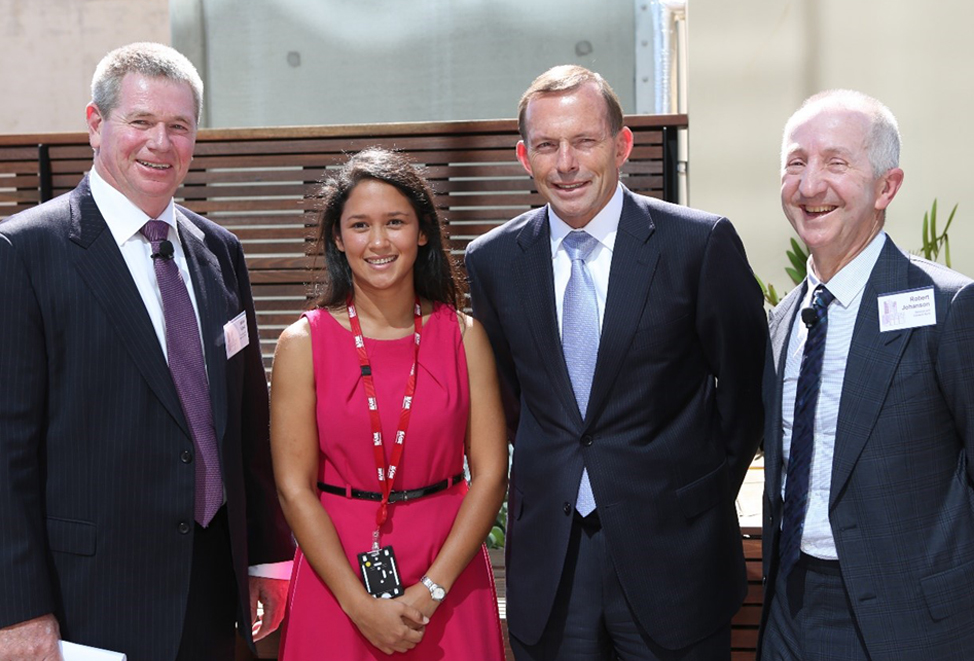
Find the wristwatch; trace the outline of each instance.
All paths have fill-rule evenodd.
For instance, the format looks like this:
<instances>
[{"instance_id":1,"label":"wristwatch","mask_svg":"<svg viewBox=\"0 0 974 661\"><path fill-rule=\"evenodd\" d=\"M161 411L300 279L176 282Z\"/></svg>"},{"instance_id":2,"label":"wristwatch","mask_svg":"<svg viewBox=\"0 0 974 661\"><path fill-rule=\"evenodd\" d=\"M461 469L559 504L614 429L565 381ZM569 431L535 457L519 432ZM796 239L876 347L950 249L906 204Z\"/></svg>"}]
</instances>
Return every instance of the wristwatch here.
<instances>
[{"instance_id":1,"label":"wristwatch","mask_svg":"<svg viewBox=\"0 0 974 661\"><path fill-rule=\"evenodd\" d=\"M421 579L421 583L429 590L433 601L442 602L446 595L446 590L441 586L432 581L429 577L424 575Z\"/></svg>"}]
</instances>

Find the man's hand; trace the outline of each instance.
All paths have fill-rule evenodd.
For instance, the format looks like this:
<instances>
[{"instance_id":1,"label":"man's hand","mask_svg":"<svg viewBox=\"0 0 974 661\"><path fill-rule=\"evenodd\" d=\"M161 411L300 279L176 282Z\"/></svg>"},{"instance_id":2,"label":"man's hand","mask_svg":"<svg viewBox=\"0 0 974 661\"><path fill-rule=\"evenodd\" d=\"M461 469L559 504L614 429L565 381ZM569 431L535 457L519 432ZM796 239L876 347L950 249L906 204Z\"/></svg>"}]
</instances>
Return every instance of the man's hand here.
<instances>
[{"instance_id":1,"label":"man's hand","mask_svg":"<svg viewBox=\"0 0 974 661\"><path fill-rule=\"evenodd\" d=\"M49 614L0 629L0 661L63 661L59 648L59 625L53 614Z\"/></svg>"},{"instance_id":2,"label":"man's hand","mask_svg":"<svg viewBox=\"0 0 974 661\"><path fill-rule=\"evenodd\" d=\"M262 639L276 630L282 621L285 611L289 581L278 579L250 576L249 581L250 604L253 636L255 642ZM263 612L260 620L257 619L257 609L258 599L263 607Z\"/></svg>"}]
</instances>

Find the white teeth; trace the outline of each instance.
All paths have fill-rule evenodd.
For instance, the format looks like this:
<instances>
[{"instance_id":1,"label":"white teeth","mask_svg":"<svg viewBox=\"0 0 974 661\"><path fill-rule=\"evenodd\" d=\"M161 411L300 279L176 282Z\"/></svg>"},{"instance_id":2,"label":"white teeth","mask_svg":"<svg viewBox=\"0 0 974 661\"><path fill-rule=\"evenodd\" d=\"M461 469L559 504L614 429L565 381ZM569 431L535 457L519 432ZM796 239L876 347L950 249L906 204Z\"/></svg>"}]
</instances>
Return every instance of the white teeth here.
<instances>
[{"instance_id":1,"label":"white teeth","mask_svg":"<svg viewBox=\"0 0 974 661\"><path fill-rule=\"evenodd\" d=\"M138 162L142 165L148 167L152 169L163 170L169 169L171 166L163 164L156 164L143 161L139 160Z\"/></svg>"},{"instance_id":2,"label":"white teeth","mask_svg":"<svg viewBox=\"0 0 974 661\"><path fill-rule=\"evenodd\" d=\"M584 181L580 183L572 184L556 184L556 188L557 187L563 190L573 190L579 188L584 185Z\"/></svg>"},{"instance_id":3,"label":"white teeth","mask_svg":"<svg viewBox=\"0 0 974 661\"><path fill-rule=\"evenodd\" d=\"M381 258L366 259L367 262L374 265L381 265L385 264L390 263L396 259L393 255L389 257Z\"/></svg>"},{"instance_id":4,"label":"white teeth","mask_svg":"<svg viewBox=\"0 0 974 661\"><path fill-rule=\"evenodd\" d=\"M811 213L826 213L830 212L837 207L831 206L824 206L818 207L806 206L805 208L806 212Z\"/></svg>"}]
</instances>

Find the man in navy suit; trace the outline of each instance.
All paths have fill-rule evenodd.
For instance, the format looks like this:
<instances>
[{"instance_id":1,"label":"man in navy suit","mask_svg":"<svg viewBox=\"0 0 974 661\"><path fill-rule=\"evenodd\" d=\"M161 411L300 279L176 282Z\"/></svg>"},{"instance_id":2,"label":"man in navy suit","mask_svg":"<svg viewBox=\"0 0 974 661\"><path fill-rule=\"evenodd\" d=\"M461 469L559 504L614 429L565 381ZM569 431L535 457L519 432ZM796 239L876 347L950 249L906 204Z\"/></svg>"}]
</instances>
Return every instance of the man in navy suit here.
<instances>
[{"instance_id":1,"label":"man in navy suit","mask_svg":"<svg viewBox=\"0 0 974 661\"><path fill-rule=\"evenodd\" d=\"M511 643L517 659L730 659L730 620L744 599L747 582L734 500L762 434L760 383L766 347L766 325L760 293L739 239L728 219L633 194L620 183L620 169L634 145L617 97L602 77L581 67L562 65L538 77L520 100L518 157L548 204L514 219L470 244L466 256L474 314L485 326L496 354L514 446L507 538L507 610Z\"/></svg>"},{"instance_id":2,"label":"man in navy suit","mask_svg":"<svg viewBox=\"0 0 974 661\"><path fill-rule=\"evenodd\" d=\"M782 205L786 216L809 249L808 276L773 312L770 323L772 355L766 378L766 476L763 551L766 586L761 643L762 660L871 659L889 661L971 659L974 648L974 363L974 287L969 279L949 269L900 251L883 230L887 210L905 177L898 164L900 140L895 117L881 102L855 91L835 90L812 96L786 123L782 146Z\"/></svg>"},{"instance_id":3,"label":"man in navy suit","mask_svg":"<svg viewBox=\"0 0 974 661\"><path fill-rule=\"evenodd\" d=\"M87 119L95 166L74 191L0 223L0 519L0 655L6 661L59 660L58 638L126 653L130 661L222 661L234 657L235 624L249 643L258 598L265 606L257 638L274 630L283 612L287 583L272 576L294 551L273 487L269 448L267 391L248 276L240 244L230 233L172 201L190 166L202 103L202 83L192 64L175 50L156 44L134 44L109 53L96 68ZM202 397L188 398L172 359L192 352L172 342L167 324L172 308L161 282L180 283L184 313ZM206 453L210 451L207 498L197 497L198 467ZM153 244L139 231L153 219L166 240ZM155 268L159 258L175 264L167 281Z\"/></svg>"}]
</instances>

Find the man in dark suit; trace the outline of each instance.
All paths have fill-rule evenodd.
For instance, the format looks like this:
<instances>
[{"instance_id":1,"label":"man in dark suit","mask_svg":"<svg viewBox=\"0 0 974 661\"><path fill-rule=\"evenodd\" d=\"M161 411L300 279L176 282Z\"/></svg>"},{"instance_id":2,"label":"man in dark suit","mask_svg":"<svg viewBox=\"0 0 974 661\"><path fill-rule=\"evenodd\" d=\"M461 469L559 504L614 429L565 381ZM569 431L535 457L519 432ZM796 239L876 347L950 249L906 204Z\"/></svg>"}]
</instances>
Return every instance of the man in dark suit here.
<instances>
[{"instance_id":1,"label":"man in dark suit","mask_svg":"<svg viewBox=\"0 0 974 661\"><path fill-rule=\"evenodd\" d=\"M767 415L764 562L766 585L760 653L765 660L864 659L887 660L970 659L974 653L974 471L970 460L974 444L974 287L967 277L899 250L883 231L886 210L902 184L897 121L883 104L858 92L837 90L810 97L786 124L782 146L782 205L787 217L809 249L808 278L775 308L770 322L773 362L769 360L765 389Z\"/></svg>"},{"instance_id":2,"label":"man in dark suit","mask_svg":"<svg viewBox=\"0 0 974 661\"><path fill-rule=\"evenodd\" d=\"M466 253L474 313L490 335L503 382L514 447L507 538L507 610L512 646L518 659L730 659L730 621L746 593L745 569L734 502L761 435L760 382L767 338L762 299L740 241L727 219L633 194L619 183L620 169L634 145L617 98L603 78L581 67L561 66L538 77L520 100L518 157L549 204L520 216L473 242Z\"/></svg>"},{"instance_id":3,"label":"man in dark suit","mask_svg":"<svg viewBox=\"0 0 974 661\"><path fill-rule=\"evenodd\" d=\"M58 638L127 653L130 661L232 660L236 625L249 643L257 598L265 605L259 637L276 628L283 611L287 581L269 578L294 551L273 487L268 440L267 392L248 277L240 244L228 231L173 203L173 194L186 176L192 157L202 100L202 83L191 63L173 49L156 44L134 44L109 53L96 69L87 119L95 166L74 191L2 222L0 230L0 500L0 654L4 660L59 660Z\"/></svg>"}]
</instances>

